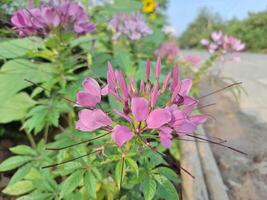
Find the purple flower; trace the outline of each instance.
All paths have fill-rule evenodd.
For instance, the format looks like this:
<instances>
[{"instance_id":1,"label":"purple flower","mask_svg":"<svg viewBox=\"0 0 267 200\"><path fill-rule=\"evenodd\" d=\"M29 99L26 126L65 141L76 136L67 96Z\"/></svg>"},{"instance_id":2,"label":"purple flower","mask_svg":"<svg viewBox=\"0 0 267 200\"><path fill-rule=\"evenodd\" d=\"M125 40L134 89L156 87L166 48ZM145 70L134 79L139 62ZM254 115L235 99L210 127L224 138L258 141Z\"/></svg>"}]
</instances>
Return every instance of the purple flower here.
<instances>
[{"instance_id":1,"label":"purple flower","mask_svg":"<svg viewBox=\"0 0 267 200\"><path fill-rule=\"evenodd\" d=\"M152 134L157 133L160 143L166 148L171 148L172 140L174 134L178 136L194 132L199 124L204 123L208 118L204 115L193 115L192 112L199 102L191 97L189 93L192 86L192 79L186 79L180 80L178 66L174 66L172 72L168 73L163 83L159 82L161 60L158 57L155 69L155 76L156 78L154 84L150 79L150 62L148 61L146 67L146 80L141 80L139 89L137 88L133 77L130 77L128 85L124 75L121 71L113 70L112 66L109 62L107 73L107 81L108 85L101 89L99 85L94 79L90 78L85 79L83 83L83 91L78 92L77 97L77 104L91 108L82 109L79 113L79 119L76 123L76 128L82 131L93 131L99 129L104 129L110 132L112 140L120 147L136 136L140 138L143 133ZM100 109L96 108L97 104L101 103L101 93L108 93L107 95L114 97L118 104L122 104L122 110L113 109L113 113L118 117L126 121L122 124L116 122L116 118L112 119ZM167 95L170 94L167 102L158 105L158 100L161 95ZM166 89L170 92L165 93Z\"/></svg>"},{"instance_id":2,"label":"purple flower","mask_svg":"<svg viewBox=\"0 0 267 200\"><path fill-rule=\"evenodd\" d=\"M162 59L166 59L168 62L172 62L179 56L180 50L177 45L175 41L168 41L163 43L162 43L160 47L155 51L155 55L158 57L160 57Z\"/></svg>"},{"instance_id":3,"label":"purple flower","mask_svg":"<svg viewBox=\"0 0 267 200\"><path fill-rule=\"evenodd\" d=\"M118 39L122 36L124 35L125 36L131 40L138 40L152 33L152 29L147 25L141 13L137 12L131 14L125 13L118 14L114 16L113 16L109 23L109 25L112 29L114 31L113 40L117 40Z\"/></svg>"},{"instance_id":4,"label":"purple flower","mask_svg":"<svg viewBox=\"0 0 267 200\"><path fill-rule=\"evenodd\" d=\"M245 44L240 40L232 36L229 36L220 31L218 32L213 32L211 35L211 41L210 41L207 39L203 39L201 40L201 44L206 47L211 54L213 54L216 52L220 52L224 55L228 54L230 55L234 55L239 52L245 49Z\"/></svg>"},{"instance_id":5,"label":"purple flower","mask_svg":"<svg viewBox=\"0 0 267 200\"><path fill-rule=\"evenodd\" d=\"M78 35L82 35L91 32L95 30L95 25L91 22L84 9L79 5L77 3L65 0L56 5L51 0L49 4L43 4L37 8L32 5L27 9L21 9L15 12L11 18L11 23L13 24L15 31L16 29L21 37L34 35L38 35L42 36L51 33L55 29L59 29L63 31L74 31Z\"/></svg>"}]
</instances>

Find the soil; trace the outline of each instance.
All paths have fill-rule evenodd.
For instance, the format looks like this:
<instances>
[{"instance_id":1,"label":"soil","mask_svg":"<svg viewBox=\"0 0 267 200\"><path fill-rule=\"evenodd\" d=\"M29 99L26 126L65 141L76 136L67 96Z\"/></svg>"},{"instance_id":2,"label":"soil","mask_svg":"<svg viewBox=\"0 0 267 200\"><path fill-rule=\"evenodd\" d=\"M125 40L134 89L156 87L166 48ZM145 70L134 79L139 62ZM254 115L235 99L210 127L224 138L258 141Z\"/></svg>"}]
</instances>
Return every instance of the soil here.
<instances>
[{"instance_id":1,"label":"soil","mask_svg":"<svg viewBox=\"0 0 267 200\"><path fill-rule=\"evenodd\" d=\"M208 121L205 125L205 130L210 135L228 140L227 144L247 153L247 157L228 149L219 147L216 145L211 145L213 151L220 170L225 184L228 190L229 198L233 200L260 200L267 199L267 144L266 146L267 138L267 123L257 121L257 119L242 112L238 103L229 92L225 91L205 98L201 101L202 105L216 102L215 106L203 108L203 112L212 116L215 118ZM204 88L203 91L203 95L211 92ZM226 84L220 83L214 88L219 88Z\"/></svg>"}]
</instances>

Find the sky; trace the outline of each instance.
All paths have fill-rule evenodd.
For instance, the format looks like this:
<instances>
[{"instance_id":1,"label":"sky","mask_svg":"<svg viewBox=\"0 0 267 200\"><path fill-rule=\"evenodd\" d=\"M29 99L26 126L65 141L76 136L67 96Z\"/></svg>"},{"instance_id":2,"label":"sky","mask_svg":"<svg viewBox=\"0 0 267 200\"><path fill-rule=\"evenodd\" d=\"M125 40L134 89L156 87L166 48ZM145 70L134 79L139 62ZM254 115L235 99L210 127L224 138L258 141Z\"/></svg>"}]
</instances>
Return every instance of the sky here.
<instances>
[{"instance_id":1,"label":"sky","mask_svg":"<svg viewBox=\"0 0 267 200\"><path fill-rule=\"evenodd\" d=\"M267 0L169 0L168 17L170 24L175 27L177 35L181 34L186 28L195 18L197 16L198 12L201 7L207 7L214 11L219 13L225 20L230 19L234 17L241 19L245 18L249 12L258 11L262 11L267 9Z\"/></svg>"}]
</instances>

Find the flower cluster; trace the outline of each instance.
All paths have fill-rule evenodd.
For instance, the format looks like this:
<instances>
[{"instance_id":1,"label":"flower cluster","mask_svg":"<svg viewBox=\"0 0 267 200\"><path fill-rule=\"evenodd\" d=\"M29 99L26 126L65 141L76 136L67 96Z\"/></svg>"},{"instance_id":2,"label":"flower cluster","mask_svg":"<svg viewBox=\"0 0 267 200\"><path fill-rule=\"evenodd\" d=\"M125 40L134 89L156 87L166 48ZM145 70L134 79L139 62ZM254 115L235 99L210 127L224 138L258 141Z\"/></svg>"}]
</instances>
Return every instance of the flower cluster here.
<instances>
[{"instance_id":1,"label":"flower cluster","mask_svg":"<svg viewBox=\"0 0 267 200\"><path fill-rule=\"evenodd\" d=\"M76 128L82 131L93 131L99 129L110 131L112 140L120 147L126 142L133 138L142 138L143 133L150 134L156 134L163 146L167 148L171 148L171 142L173 137L178 137L182 135L193 133L199 124L203 123L207 120L207 116L203 115L193 115L192 112L198 104L197 100L189 96L189 94L192 84L192 80L188 79L180 80L178 66L174 66L171 72L168 73L163 83L159 82L161 63L160 58L157 59L155 70L155 79L154 83L151 82L150 77L151 66L149 60L146 65L146 80L141 80L138 88L133 77L130 77L128 85L123 72L114 69L110 63L108 64L107 77L107 85L101 88L94 78L86 78L83 83L84 90L77 93L77 105L84 107L79 113L79 118L76 124ZM111 95L118 103L122 105L122 110L113 109L114 113L125 121L123 125L113 119L97 106L101 101L101 95ZM162 103L159 100L162 95L168 96L168 100Z\"/></svg>"},{"instance_id":2,"label":"flower cluster","mask_svg":"<svg viewBox=\"0 0 267 200\"><path fill-rule=\"evenodd\" d=\"M11 21L14 27L22 37L34 35L39 35L43 36L48 34L54 30L60 30L68 31L72 30L78 35L82 35L91 32L95 30L95 26L90 20L84 9L79 5L77 3L66 0L56 5L52 0L49 4L44 4L38 7L31 7L27 9L21 9L15 12L12 17Z\"/></svg>"},{"instance_id":3,"label":"flower cluster","mask_svg":"<svg viewBox=\"0 0 267 200\"><path fill-rule=\"evenodd\" d=\"M216 52L217 51L222 50L223 55L224 54L229 53L233 53L241 51L245 48L245 44L241 42L242 41L232 36L225 35L223 32L219 31L220 32L213 32L211 35L211 41L210 41L207 39L202 39L201 42L202 45L208 48L209 52L212 54Z\"/></svg>"},{"instance_id":4,"label":"flower cluster","mask_svg":"<svg viewBox=\"0 0 267 200\"><path fill-rule=\"evenodd\" d=\"M131 40L138 40L152 33L152 29L147 25L141 13L137 12L129 14L125 13L118 14L112 17L111 21L110 19L109 25L113 30L114 31L113 40L117 40L119 38L124 35L128 37Z\"/></svg>"},{"instance_id":5,"label":"flower cluster","mask_svg":"<svg viewBox=\"0 0 267 200\"><path fill-rule=\"evenodd\" d=\"M171 62L177 59L179 55L180 51L180 50L175 41L174 40L170 40L172 41L169 41L162 43L160 47L155 51L155 55L160 58L165 59L170 62Z\"/></svg>"}]
</instances>

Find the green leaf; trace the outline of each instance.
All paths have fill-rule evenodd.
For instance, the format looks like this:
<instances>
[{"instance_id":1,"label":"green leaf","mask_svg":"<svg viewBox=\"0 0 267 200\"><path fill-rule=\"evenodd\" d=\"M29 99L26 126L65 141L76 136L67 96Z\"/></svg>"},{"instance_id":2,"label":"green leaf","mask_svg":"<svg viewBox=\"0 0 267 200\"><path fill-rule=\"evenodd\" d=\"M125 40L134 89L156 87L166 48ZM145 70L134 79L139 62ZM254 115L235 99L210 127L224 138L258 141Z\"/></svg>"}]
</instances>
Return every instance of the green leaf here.
<instances>
[{"instance_id":1,"label":"green leaf","mask_svg":"<svg viewBox=\"0 0 267 200\"><path fill-rule=\"evenodd\" d=\"M30 108L35 105L35 101L32 100L26 93L22 92L10 97L5 97L3 96L4 99L0 100L0 123L7 123L13 121L22 119L26 114L29 108Z\"/></svg>"},{"instance_id":2,"label":"green leaf","mask_svg":"<svg viewBox=\"0 0 267 200\"><path fill-rule=\"evenodd\" d=\"M131 57L131 52L130 54L129 49L126 48L121 45L117 45L113 47L114 53L114 55L113 64L121 69L123 69L127 75L133 75L135 72L134 64Z\"/></svg>"},{"instance_id":3,"label":"green leaf","mask_svg":"<svg viewBox=\"0 0 267 200\"><path fill-rule=\"evenodd\" d=\"M117 13L125 12L129 12L128 13L140 10L142 7L142 3L137 1L127 0L114 0L114 3L110 6L106 7L106 9L102 9L100 13L99 12L99 16L105 16L104 18L102 17L101 19L105 19Z\"/></svg>"},{"instance_id":4,"label":"green leaf","mask_svg":"<svg viewBox=\"0 0 267 200\"><path fill-rule=\"evenodd\" d=\"M130 158L126 158L126 163L135 171L137 176L139 175L139 169L137 164L134 160Z\"/></svg>"},{"instance_id":5,"label":"green leaf","mask_svg":"<svg viewBox=\"0 0 267 200\"><path fill-rule=\"evenodd\" d=\"M42 179L42 175L41 174L36 168L32 167L29 172L25 177L25 179L30 180L34 181L32 180L38 180Z\"/></svg>"},{"instance_id":6,"label":"green leaf","mask_svg":"<svg viewBox=\"0 0 267 200\"><path fill-rule=\"evenodd\" d=\"M65 197L74 191L78 186L83 176L84 171L80 170L75 172L66 179L61 186L61 190L60 195L61 199L63 197Z\"/></svg>"},{"instance_id":7,"label":"green leaf","mask_svg":"<svg viewBox=\"0 0 267 200\"><path fill-rule=\"evenodd\" d=\"M26 37L28 38L16 39L11 39L0 43L0 59L14 58L23 56L29 52L31 50L37 50L37 48L42 48L43 46L42 42L40 38L32 37Z\"/></svg>"},{"instance_id":8,"label":"green leaf","mask_svg":"<svg viewBox=\"0 0 267 200\"><path fill-rule=\"evenodd\" d=\"M17 145L19 146L12 147L11 146L10 151L16 154L23 155L29 155L34 156L38 154L30 147L26 145Z\"/></svg>"},{"instance_id":9,"label":"green leaf","mask_svg":"<svg viewBox=\"0 0 267 200\"><path fill-rule=\"evenodd\" d=\"M0 70L0 123L7 123L13 121L22 119L25 115L28 109L34 105L34 101L25 93L16 94L21 90L27 87L32 85L23 79L28 79L37 83L46 82L51 78L53 74L52 71L53 69L51 64L46 63L34 63L28 60L20 59L15 59L5 63Z\"/></svg>"},{"instance_id":10,"label":"green leaf","mask_svg":"<svg viewBox=\"0 0 267 200\"><path fill-rule=\"evenodd\" d=\"M38 191L33 191L33 192L27 195L22 196L16 199L19 200L54 200L54 194L52 193L41 193Z\"/></svg>"},{"instance_id":11,"label":"green leaf","mask_svg":"<svg viewBox=\"0 0 267 200\"><path fill-rule=\"evenodd\" d=\"M6 171L14 169L18 167L31 160L32 158L33 157L25 156L14 156L12 157L11 157L7 159L3 162L0 165L0 171Z\"/></svg>"},{"instance_id":12,"label":"green leaf","mask_svg":"<svg viewBox=\"0 0 267 200\"><path fill-rule=\"evenodd\" d=\"M154 171L156 171L162 175L166 177L170 180L176 184L177 184L181 181L180 180L178 176L172 169L165 167L159 167Z\"/></svg>"},{"instance_id":13,"label":"green leaf","mask_svg":"<svg viewBox=\"0 0 267 200\"><path fill-rule=\"evenodd\" d=\"M115 169L115 179L119 188L120 188L122 183L121 182L123 179L125 171L123 168L125 168L125 166L122 166L126 163L123 164L123 162L126 162L123 160L121 160L117 162ZM123 170L123 174L122 171L122 169Z\"/></svg>"},{"instance_id":14,"label":"green leaf","mask_svg":"<svg viewBox=\"0 0 267 200\"><path fill-rule=\"evenodd\" d=\"M52 65L48 63L36 63L29 61L31 60L19 59L15 59L5 63L2 67L0 71L0 97L7 97L12 96L21 90L32 85L24 80L24 79L28 79L36 83L47 82L47 80L53 76L53 65ZM0 99L1 102L4 99Z\"/></svg>"},{"instance_id":15,"label":"green leaf","mask_svg":"<svg viewBox=\"0 0 267 200\"><path fill-rule=\"evenodd\" d=\"M9 195L14 195L16 196L21 195L27 193L31 191L35 188L32 182L27 180L23 180L23 181L16 182L15 184L7 186L2 192Z\"/></svg>"},{"instance_id":16,"label":"green leaf","mask_svg":"<svg viewBox=\"0 0 267 200\"><path fill-rule=\"evenodd\" d=\"M155 180L151 177L150 176L146 176L145 180L144 178L143 187L143 191L145 200L152 200L156 192L157 184Z\"/></svg>"},{"instance_id":17,"label":"green leaf","mask_svg":"<svg viewBox=\"0 0 267 200\"><path fill-rule=\"evenodd\" d=\"M18 169L12 177L9 182L8 185L12 185L17 182L23 179L29 172L31 168L31 164L27 164L23 166Z\"/></svg>"},{"instance_id":18,"label":"green leaf","mask_svg":"<svg viewBox=\"0 0 267 200\"><path fill-rule=\"evenodd\" d=\"M84 178L84 185L87 192L91 197L95 199L96 197L96 179L92 172L90 171L91 172L86 172Z\"/></svg>"},{"instance_id":19,"label":"green leaf","mask_svg":"<svg viewBox=\"0 0 267 200\"><path fill-rule=\"evenodd\" d=\"M174 186L165 176L155 174L153 175L156 180L159 184L159 186L157 192L157 193L160 197L165 199L166 200L179 200L179 196L178 196L176 188Z\"/></svg>"},{"instance_id":20,"label":"green leaf","mask_svg":"<svg viewBox=\"0 0 267 200\"><path fill-rule=\"evenodd\" d=\"M59 120L60 114L61 112L65 112L67 110L58 102L52 102L54 103L49 103L42 105L35 106L35 107L31 109L26 117L27 117L27 119L23 126L23 128L27 129L30 133L33 129L35 134L39 133L46 125L50 126L52 125L56 127L58 127ZM63 104L64 106L64 103L60 103Z\"/></svg>"},{"instance_id":21,"label":"green leaf","mask_svg":"<svg viewBox=\"0 0 267 200\"><path fill-rule=\"evenodd\" d=\"M111 57L109 54L103 53L99 52L101 53L94 53L93 56L93 63L91 67L93 74L99 77L106 78L107 66L108 61L112 58Z\"/></svg>"}]
</instances>

